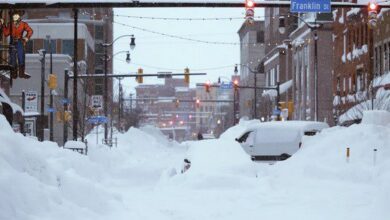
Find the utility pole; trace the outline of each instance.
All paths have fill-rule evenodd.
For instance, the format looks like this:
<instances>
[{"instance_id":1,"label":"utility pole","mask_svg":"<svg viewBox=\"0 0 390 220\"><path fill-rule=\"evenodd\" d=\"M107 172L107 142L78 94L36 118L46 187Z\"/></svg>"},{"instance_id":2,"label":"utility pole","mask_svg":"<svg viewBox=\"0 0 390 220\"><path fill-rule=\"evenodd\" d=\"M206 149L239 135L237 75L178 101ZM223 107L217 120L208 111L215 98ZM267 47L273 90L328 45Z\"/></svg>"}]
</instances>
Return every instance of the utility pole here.
<instances>
[{"instance_id":1,"label":"utility pole","mask_svg":"<svg viewBox=\"0 0 390 220\"><path fill-rule=\"evenodd\" d=\"M119 90L118 97L119 95L118 102L119 107L118 118L118 130L121 131L121 121L123 109L123 91L121 82L122 78L119 78Z\"/></svg>"},{"instance_id":2,"label":"utility pole","mask_svg":"<svg viewBox=\"0 0 390 220\"><path fill-rule=\"evenodd\" d=\"M78 122L78 110L77 106L78 104L77 100L78 92L77 86L78 68L77 62L78 58L78 48L77 44L78 34L78 10L77 8L73 8L74 16L74 41L73 60L74 64L73 65L73 72L74 76L73 81L73 140L77 141L77 136L78 128L77 130Z\"/></svg>"},{"instance_id":3,"label":"utility pole","mask_svg":"<svg viewBox=\"0 0 390 220\"><path fill-rule=\"evenodd\" d=\"M53 90L50 89L49 102L49 107L51 111L50 112L49 124L50 130L50 141L52 141L54 140L53 129L54 131L53 126L54 117L53 106L53 93L52 95ZM52 49L51 40L51 36L49 35L47 35L46 38L48 42L50 57L50 74L53 74Z\"/></svg>"},{"instance_id":4,"label":"utility pole","mask_svg":"<svg viewBox=\"0 0 390 220\"><path fill-rule=\"evenodd\" d=\"M315 113L314 117L315 121L318 121L318 102L319 104L318 95L318 44L318 35L317 31L318 27L317 28L316 18L315 20L315 24L313 30L315 44L314 45L314 57L315 61L314 66L314 78L315 82L314 86L315 98Z\"/></svg>"},{"instance_id":5,"label":"utility pole","mask_svg":"<svg viewBox=\"0 0 390 220\"><path fill-rule=\"evenodd\" d=\"M45 64L46 66L45 60L46 52L43 48L39 51L41 56L41 97L40 116L40 121L39 125L40 127L41 133L39 137L39 141L43 141L44 139L44 121L45 103Z\"/></svg>"},{"instance_id":6,"label":"utility pole","mask_svg":"<svg viewBox=\"0 0 390 220\"><path fill-rule=\"evenodd\" d=\"M67 142L68 136L68 122L66 116L65 118L66 113L68 110L68 103L69 105L68 96L68 83L69 79L68 72L70 72L66 69L65 68L64 75L65 79L64 80L64 94L63 107L64 113L63 120L64 118L63 125L63 142L64 144Z\"/></svg>"}]
</instances>

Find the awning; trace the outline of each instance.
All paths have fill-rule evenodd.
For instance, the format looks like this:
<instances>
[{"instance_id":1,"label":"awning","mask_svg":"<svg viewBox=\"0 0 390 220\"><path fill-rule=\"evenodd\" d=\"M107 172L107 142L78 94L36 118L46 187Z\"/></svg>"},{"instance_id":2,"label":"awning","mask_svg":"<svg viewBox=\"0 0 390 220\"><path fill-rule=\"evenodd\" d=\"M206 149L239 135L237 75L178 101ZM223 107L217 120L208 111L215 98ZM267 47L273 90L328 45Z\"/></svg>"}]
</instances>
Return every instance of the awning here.
<instances>
[{"instance_id":1,"label":"awning","mask_svg":"<svg viewBox=\"0 0 390 220\"><path fill-rule=\"evenodd\" d=\"M292 85L293 82L292 79L290 80L285 82L279 86L279 91L280 89L279 93L282 94L288 91L288 90ZM264 90L263 94L261 95L264 96L269 96L273 98L277 96L277 91L274 89L267 89L269 90Z\"/></svg>"}]
</instances>

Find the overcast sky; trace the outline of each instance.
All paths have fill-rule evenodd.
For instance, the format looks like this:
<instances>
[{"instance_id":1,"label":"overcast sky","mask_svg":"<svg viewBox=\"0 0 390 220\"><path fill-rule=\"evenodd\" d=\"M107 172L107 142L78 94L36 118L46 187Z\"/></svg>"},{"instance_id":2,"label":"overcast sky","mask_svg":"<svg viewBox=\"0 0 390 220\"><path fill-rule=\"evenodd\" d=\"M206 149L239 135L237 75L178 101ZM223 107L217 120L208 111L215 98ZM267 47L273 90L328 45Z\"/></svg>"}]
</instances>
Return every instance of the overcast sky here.
<instances>
[{"instance_id":1,"label":"overcast sky","mask_svg":"<svg viewBox=\"0 0 390 220\"><path fill-rule=\"evenodd\" d=\"M191 72L206 72L208 76L194 76L190 78L191 86L194 87L196 83L208 81L217 81L219 75L227 77L233 74L234 64L239 63L240 52L239 45L219 45L200 43L177 39L137 30L114 23L114 38L126 34L134 34L136 38L136 47L131 53L131 64L125 63L125 54L120 54L114 57L114 73L123 73L136 72L139 67L143 68L145 73L155 73L163 71L170 71L176 73L183 72L185 67L189 67ZM243 19L212 21L176 21L141 19L115 16L113 21L158 32L206 41L231 42L239 43L239 38L237 32L244 21ZM162 9L141 8L137 9L114 9L114 15L153 17L175 17L186 18L193 17L197 18L232 17L244 17L245 8L182 8L168 8ZM129 50L129 38L122 38L115 43L114 48L114 53L124 50ZM123 80L127 94L135 91L134 87L138 85L133 78L129 78ZM144 78L144 84L163 83L163 79L152 78ZM259 16L261 12L261 8L255 11L255 16ZM114 88L118 88L115 84Z\"/></svg>"}]
</instances>

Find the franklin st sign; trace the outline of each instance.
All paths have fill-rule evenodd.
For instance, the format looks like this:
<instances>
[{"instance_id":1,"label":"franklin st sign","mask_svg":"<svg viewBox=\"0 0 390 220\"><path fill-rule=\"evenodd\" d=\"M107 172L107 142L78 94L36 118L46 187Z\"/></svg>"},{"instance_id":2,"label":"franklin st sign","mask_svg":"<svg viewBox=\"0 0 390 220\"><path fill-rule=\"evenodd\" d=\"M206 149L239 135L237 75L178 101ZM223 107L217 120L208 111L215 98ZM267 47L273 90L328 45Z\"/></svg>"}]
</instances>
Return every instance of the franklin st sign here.
<instances>
[{"instance_id":1,"label":"franklin st sign","mask_svg":"<svg viewBox=\"0 0 390 220\"><path fill-rule=\"evenodd\" d=\"M331 11L331 5L330 0L293 0L291 1L290 10L291 12L302 13L309 12L313 12L330 13Z\"/></svg>"}]
</instances>

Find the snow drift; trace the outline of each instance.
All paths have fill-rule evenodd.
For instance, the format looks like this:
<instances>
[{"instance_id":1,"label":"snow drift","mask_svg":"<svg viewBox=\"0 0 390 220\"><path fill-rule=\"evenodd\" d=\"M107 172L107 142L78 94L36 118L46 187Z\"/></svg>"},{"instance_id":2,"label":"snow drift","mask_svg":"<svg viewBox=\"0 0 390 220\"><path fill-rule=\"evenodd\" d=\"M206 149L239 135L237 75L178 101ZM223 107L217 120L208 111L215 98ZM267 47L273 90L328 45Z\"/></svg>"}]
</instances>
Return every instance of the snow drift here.
<instances>
[{"instance_id":1,"label":"snow drift","mask_svg":"<svg viewBox=\"0 0 390 220\"><path fill-rule=\"evenodd\" d=\"M156 128L131 129L123 134L118 134L118 147L110 148L93 144L96 139L93 133L88 136L90 145L88 157L62 148L51 142L40 142L14 133L3 117L0 116L0 210L0 219L120 219L287 219L342 220L346 219L363 220L370 219L381 220L390 219L387 210L390 200L390 129L389 125L377 125L375 117L387 117L382 114L371 114L367 124L355 125L348 128L338 127L326 129L317 136L305 138L301 149L288 160L271 165L252 162L249 157L234 140L246 129L261 122L258 121L241 121L240 124L227 130L220 139L191 142L180 144L169 142ZM179 173L184 158L189 158L192 163L191 168L183 174ZM352 151L348 162L346 159L346 147ZM374 148L377 153L374 158Z\"/></svg>"}]
</instances>

